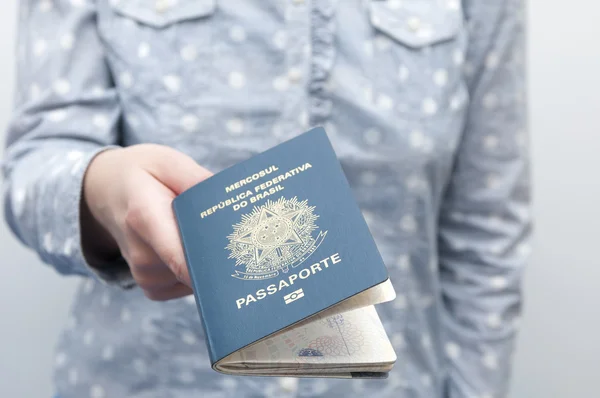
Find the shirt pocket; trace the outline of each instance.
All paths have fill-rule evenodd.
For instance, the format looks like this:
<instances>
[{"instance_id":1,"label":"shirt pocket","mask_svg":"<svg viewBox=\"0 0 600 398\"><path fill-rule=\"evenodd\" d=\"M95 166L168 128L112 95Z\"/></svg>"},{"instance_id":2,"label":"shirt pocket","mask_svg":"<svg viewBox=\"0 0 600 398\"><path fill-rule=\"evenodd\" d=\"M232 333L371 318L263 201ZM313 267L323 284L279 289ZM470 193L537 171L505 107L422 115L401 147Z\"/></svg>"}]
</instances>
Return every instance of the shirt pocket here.
<instances>
[{"instance_id":1,"label":"shirt pocket","mask_svg":"<svg viewBox=\"0 0 600 398\"><path fill-rule=\"evenodd\" d=\"M119 0L121 1L111 2L112 7L115 12L123 16L131 19L143 24L156 28L164 28L175 23L207 17L213 14L216 9L216 0Z\"/></svg>"},{"instance_id":2,"label":"shirt pocket","mask_svg":"<svg viewBox=\"0 0 600 398\"><path fill-rule=\"evenodd\" d=\"M218 0L119 0L110 2L101 27L111 63L112 70L117 78L117 82L121 96L136 100L127 103L142 104L144 109L161 109L161 116L151 116L157 119L152 122L164 125L168 120L166 115L179 115L186 104L200 92L205 91L211 84L210 76L213 76L215 22Z\"/></svg>"},{"instance_id":3,"label":"shirt pocket","mask_svg":"<svg viewBox=\"0 0 600 398\"><path fill-rule=\"evenodd\" d=\"M369 4L369 19L374 28L390 37L401 44L414 49L425 47L451 40L461 31L463 21L462 8L459 0L445 2L441 3L433 0L408 0L400 4L394 0L371 0Z\"/></svg>"}]
</instances>

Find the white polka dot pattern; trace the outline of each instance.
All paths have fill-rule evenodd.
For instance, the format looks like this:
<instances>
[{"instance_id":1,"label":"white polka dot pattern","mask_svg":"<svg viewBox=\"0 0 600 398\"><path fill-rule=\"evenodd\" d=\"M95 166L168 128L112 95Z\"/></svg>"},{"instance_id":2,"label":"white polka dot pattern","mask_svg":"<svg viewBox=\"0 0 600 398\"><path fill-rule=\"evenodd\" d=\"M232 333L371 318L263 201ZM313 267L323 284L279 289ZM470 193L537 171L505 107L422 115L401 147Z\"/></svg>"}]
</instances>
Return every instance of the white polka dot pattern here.
<instances>
[{"instance_id":1,"label":"white polka dot pattern","mask_svg":"<svg viewBox=\"0 0 600 398\"><path fill-rule=\"evenodd\" d=\"M244 87L245 83L245 75L240 72L234 71L229 74L229 84L232 88L237 89Z\"/></svg>"},{"instance_id":2,"label":"white polka dot pattern","mask_svg":"<svg viewBox=\"0 0 600 398\"><path fill-rule=\"evenodd\" d=\"M161 0L157 1L23 0L17 53L19 78L15 80L18 106L7 133L5 196L11 227L48 263L64 274L86 275L54 358L58 387L68 396L99 398L123 396L122 386L141 386L158 379L164 388L241 397L250 390L274 397L288 393L278 379L236 379L211 370L194 297L154 304L136 289L124 291L117 287L130 279L125 273L92 274L82 251L78 210L84 173L94 154L110 145L156 142L181 150L209 169L216 171L319 124L325 126L396 286L397 299L381 307L380 316L400 360L384 383L302 380L290 389L308 396L358 396L397 397L407 394L427 398L447 385L451 397L503 398L515 332L519 325L521 272L531 252L524 63L521 0L491 2L444 0L422 3L408 0L359 0L334 8L334 0L273 2L220 2L210 11L210 1ZM169 358L169 371L160 373L166 363L156 358Z\"/></svg>"}]
</instances>

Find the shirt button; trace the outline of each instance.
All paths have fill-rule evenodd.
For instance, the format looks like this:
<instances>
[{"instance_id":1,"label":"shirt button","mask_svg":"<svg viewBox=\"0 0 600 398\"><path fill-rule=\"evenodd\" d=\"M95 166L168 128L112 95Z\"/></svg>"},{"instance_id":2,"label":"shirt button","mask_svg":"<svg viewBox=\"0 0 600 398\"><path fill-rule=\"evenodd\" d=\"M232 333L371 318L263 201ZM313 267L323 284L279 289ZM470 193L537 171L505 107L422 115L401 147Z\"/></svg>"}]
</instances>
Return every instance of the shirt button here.
<instances>
[{"instance_id":1,"label":"shirt button","mask_svg":"<svg viewBox=\"0 0 600 398\"><path fill-rule=\"evenodd\" d=\"M294 67L289 70L288 75L290 82L295 83L299 82L302 78L302 73L300 69Z\"/></svg>"},{"instance_id":2,"label":"shirt button","mask_svg":"<svg viewBox=\"0 0 600 398\"><path fill-rule=\"evenodd\" d=\"M156 0L155 5L155 10L159 13L163 13L167 11L170 6L169 0Z\"/></svg>"},{"instance_id":3,"label":"shirt button","mask_svg":"<svg viewBox=\"0 0 600 398\"><path fill-rule=\"evenodd\" d=\"M421 20L417 17L410 17L407 21L408 28L412 31L414 32L419 30L421 26Z\"/></svg>"},{"instance_id":4,"label":"shirt button","mask_svg":"<svg viewBox=\"0 0 600 398\"><path fill-rule=\"evenodd\" d=\"M280 379L280 385L283 390L287 392L294 392L297 387L298 381L296 378L286 377L285 377Z\"/></svg>"}]
</instances>

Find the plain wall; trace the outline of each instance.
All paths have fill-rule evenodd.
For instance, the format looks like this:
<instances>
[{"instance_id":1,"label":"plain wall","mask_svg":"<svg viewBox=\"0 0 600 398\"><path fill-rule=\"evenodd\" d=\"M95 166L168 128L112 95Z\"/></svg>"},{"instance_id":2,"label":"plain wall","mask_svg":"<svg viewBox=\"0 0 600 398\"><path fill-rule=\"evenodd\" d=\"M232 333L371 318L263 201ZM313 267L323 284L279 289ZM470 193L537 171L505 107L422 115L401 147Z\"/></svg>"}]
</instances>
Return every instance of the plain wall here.
<instances>
[{"instance_id":1,"label":"plain wall","mask_svg":"<svg viewBox=\"0 0 600 398\"><path fill-rule=\"evenodd\" d=\"M600 6L596 2L585 0L530 0L529 5L529 98L536 227L533 260L526 278L525 314L516 357L512 398L585 398L600 397L600 286L600 121L600 45L596 44L600 36Z\"/></svg>"},{"instance_id":2,"label":"plain wall","mask_svg":"<svg viewBox=\"0 0 600 398\"><path fill-rule=\"evenodd\" d=\"M529 87L536 223L536 238L533 261L526 278L526 305L515 363L512 398L587 397L598 396L597 380L600 367L600 263L598 258L600 222L600 66L600 6L590 1L530 0L529 5ZM52 351L57 335L65 322L77 279L59 277L16 241L2 222L0 226L0 311L0 397L51 397L50 373L53 359ZM0 14L0 124L3 132L11 110L14 57L16 1L4 1Z\"/></svg>"}]
</instances>

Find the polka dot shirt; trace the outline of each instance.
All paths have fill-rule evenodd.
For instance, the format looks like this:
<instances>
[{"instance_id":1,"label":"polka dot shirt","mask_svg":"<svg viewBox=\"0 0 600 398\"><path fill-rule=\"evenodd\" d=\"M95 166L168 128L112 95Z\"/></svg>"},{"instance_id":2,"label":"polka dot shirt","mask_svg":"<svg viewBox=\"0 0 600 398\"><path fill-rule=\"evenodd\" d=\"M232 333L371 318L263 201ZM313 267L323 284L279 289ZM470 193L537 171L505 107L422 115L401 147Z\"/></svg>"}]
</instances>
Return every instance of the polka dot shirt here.
<instances>
[{"instance_id":1,"label":"polka dot shirt","mask_svg":"<svg viewBox=\"0 0 600 398\"><path fill-rule=\"evenodd\" d=\"M24 0L20 2L15 109L10 123L3 164L6 219L12 231L60 274L82 275L83 283L57 347L54 376L56 389L62 398L159 397L324 397L501 398L507 395L512 354L522 305L521 276L529 255L530 225L529 168L525 99L523 5L520 0L346 0ZM387 266L399 297L377 309L398 355L398 363L385 381L234 377L215 373L210 366L194 299L187 298L161 303L149 301L138 289L123 289L132 280L127 268L119 263L100 272L85 262L80 244L79 203L83 175L92 157L108 148L151 142L175 147L214 172L228 167L319 124L326 129Z\"/></svg>"}]
</instances>

